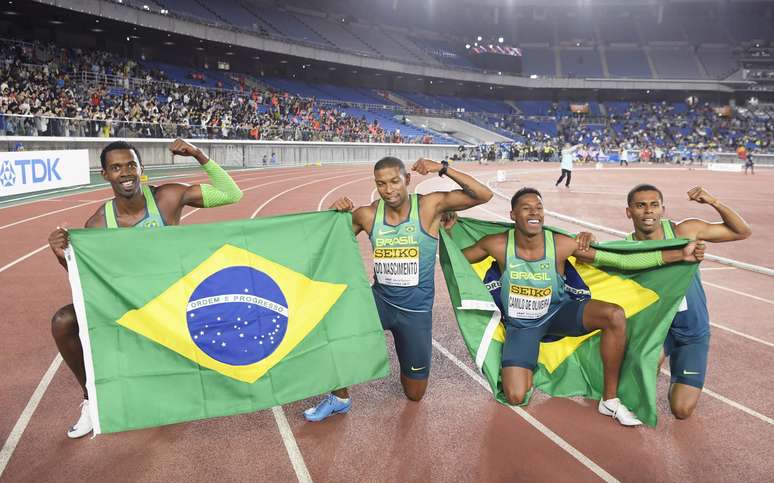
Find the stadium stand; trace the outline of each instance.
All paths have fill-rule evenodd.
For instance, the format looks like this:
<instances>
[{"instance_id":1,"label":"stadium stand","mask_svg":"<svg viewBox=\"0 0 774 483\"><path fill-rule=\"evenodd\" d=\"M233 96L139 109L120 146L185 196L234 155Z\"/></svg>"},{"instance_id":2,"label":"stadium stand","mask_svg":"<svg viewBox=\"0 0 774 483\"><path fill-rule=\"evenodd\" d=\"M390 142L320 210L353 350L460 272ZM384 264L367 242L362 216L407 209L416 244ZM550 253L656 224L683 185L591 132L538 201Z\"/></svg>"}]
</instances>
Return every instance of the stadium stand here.
<instances>
[{"instance_id":1,"label":"stadium stand","mask_svg":"<svg viewBox=\"0 0 774 483\"><path fill-rule=\"evenodd\" d=\"M603 77L604 75L600 58L598 51L594 49L562 49L560 53L562 76L567 77Z\"/></svg>"},{"instance_id":2,"label":"stadium stand","mask_svg":"<svg viewBox=\"0 0 774 483\"><path fill-rule=\"evenodd\" d=\"M662 48L651 48L650 55L653 61L658 76L665 79L697 79L706 78L699 71L696 57L691 49L687 47L666 47Z\"/></svg>"},{"instance_id":3,"label":"stadium stand","mask_svg":"<svg viewBox=\"0 0 774 483\"><path fill-rule=\"evenodd\" d=\"M640 49L624 48L607 48L605 52L609 74L613 78L653 78L652 74L644 52Z\"/></svg>"},{"instance_id":4,"label":"stadium stand","mask_svg":"<svg viewBox=\"0 0 774 483\"><path fill-rule=\"evenodd\" d=\"M718 48L708 47L701 47L697 50L697 54L705 69L709 77L715 79L722 79L727 77L738 69L738 63L731 50L725 47Z\"/></svg>"},{"instance_id":5,"label":"stadium stand","mask_svg":"<svg viewBox=\"0 0 774 483\"><path fill-rule=\"evenodd\" d=\"M556 68L556 63L553 49L548 47L525 47L522 48L522 71L524 75L531 75L548 76L553 77L557 75Z\"/></svg>"}]
</instances>

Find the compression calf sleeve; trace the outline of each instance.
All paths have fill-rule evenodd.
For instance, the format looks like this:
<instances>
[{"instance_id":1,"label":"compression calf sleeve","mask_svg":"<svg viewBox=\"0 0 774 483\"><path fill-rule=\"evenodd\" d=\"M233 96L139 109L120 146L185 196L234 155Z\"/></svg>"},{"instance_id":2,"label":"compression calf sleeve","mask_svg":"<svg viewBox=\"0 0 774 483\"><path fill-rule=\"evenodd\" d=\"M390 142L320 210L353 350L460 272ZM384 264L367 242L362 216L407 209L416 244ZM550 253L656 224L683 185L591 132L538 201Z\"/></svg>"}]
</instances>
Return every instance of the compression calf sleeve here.
<instances>
[{"instance_id":1,"label":"compression calf sleeve","mask_svg":"<svg viewBox=\"0 0 774 483\"><path fill-rule=\"evenodd\" d=\"M226 205L238 202L242 198L243 193L227 172L212 160L201 166L207 174L212 184L200 184L201 189L203 204L206 208Z\"/></svg>"},{"instance_id":2,"label":"compression calf sleeve","mask_svg":"<svg viewBox=\"0 0 774 483\"><path fill-rule=\"evenodd\" d=\"M661 251L652 251L637 253L626 254L604 251L597 249L593 264L595 266L601 266L610 267L622 270L637 270L651 268L663 265L664 263Z\"/></svg>"}]
</instances>

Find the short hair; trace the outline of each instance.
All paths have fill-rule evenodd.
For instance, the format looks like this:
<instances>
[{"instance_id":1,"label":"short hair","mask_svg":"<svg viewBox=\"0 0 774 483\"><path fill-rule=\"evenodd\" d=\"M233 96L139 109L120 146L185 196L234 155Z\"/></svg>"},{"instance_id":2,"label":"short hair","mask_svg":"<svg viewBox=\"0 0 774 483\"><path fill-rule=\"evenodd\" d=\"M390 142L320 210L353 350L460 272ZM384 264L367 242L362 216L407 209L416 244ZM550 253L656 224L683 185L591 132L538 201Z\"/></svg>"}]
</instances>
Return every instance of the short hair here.
<instances>
[{"instance_id":1,"label":"short hair","mask_svg":"<svg viewBox=\"0 0 774 483\"><path fill-rule=\"evenodd\" d=\"M651 184L639 184L630 190L627 196L627 205L631 205L634 195L639 192L650 191L654 191L658 193L660 201L663 203L663 194L658 188Z\"/></svg>"},{"instance_id":2,"label":"short hair","mask_svg":"<svg viewBox=\"0 0 774 483\"><path fill-rule=\"evenodd\" d=\"M514 209L520 197L529 194L534 194L542 199L542 195L537 189L530 187L523 187L515 193L511 200L511 205L512 209Z\"/></svg>"},{"instance_id":3,"label":"short hair","mask_svg":"<svg viewBox=\"0 0 774 483\"><path fill-rule=\"evenodd\" d=\"M391 156L386 156L377 161L374 167L374 172L383 169L394 168L398 168L401 175L406 176L406 169L404 163L399 158Z\"/></svg>"},{"instance_id":4,"label":"short hair","mask_svg":"<svg viewBox=\"0 0 774 483\"><path fill-rule=\"evenodd\" d=\"M142 164L141 156L139 152L135 146L125 141L114 141L106 146L100 153L100 160L103 171L106 169L106 162L107 154L112 151L117 150L132 150L136 155L141 166Z\"/></svg>"}]
</instances>

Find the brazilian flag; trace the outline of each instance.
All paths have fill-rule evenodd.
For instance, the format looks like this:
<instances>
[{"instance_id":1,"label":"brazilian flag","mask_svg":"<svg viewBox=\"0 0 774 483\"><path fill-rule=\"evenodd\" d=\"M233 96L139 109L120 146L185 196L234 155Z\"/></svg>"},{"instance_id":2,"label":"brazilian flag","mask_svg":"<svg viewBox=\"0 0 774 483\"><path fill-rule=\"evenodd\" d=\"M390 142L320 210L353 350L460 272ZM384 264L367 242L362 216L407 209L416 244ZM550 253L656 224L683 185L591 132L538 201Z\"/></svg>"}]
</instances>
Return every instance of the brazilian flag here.
<instances>
[{"instance_id":1,"label":"brazilian flag","mask_svg":"<svg viewBox=\"0 0 774 483\"><path fill-rule=\"evenodd\" d=\"M657 422L656 383L660 353L671 322L697 268L697 264L678 263L640 271L624 271L595 267L577 262L571 257L566 268L568 291L572 297L587 297L617 304L624 309L627 319L627 350L620 374L619 397L645 424L655 426ZM505 333L501 318L501 311L492 295L496 292L497 266L492 258L470 265L460 251L483 237L511 229L514 225L461 218L453 227L450 235L441 230L440 260L460 330L473 359L488 381L497 400L505 404L501 383L501 356ZM592 399L602 398L603 368L599 352L600 332L596 331L580 337L548 338L541 342L537 367L533 379L534 387L552 396L566 397L580 396ZM641 242L617 241L594 244L595 249L624 253L682 247L687 239ZM553 232L568 234L557 228L545 227Z\"/></svg>"},{"instance_id":2,"label":"brazilian flag","mask_svg":"<svg viewBox=\"0 0 774 483\"><path fill-rule=\"evenodd\" d=\"M68 267L87 368L87 382L95 434L113 432L248 412L279 405L388 375L389 370L384 336L357 243L352 235L350 213L321 212L202 225L177 226L149 229L72 230Z\"/></svg>"}]
</instances>

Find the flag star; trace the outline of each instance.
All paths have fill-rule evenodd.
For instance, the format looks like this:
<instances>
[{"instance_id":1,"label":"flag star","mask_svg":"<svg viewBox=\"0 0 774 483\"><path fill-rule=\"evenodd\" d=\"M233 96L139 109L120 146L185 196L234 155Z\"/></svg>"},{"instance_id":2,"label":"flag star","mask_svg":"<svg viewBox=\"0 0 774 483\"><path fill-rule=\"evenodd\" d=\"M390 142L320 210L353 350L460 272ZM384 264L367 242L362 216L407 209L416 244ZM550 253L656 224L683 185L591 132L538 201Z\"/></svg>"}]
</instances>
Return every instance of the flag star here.
<instances>
[{"instance_id":1,"label":"flag star","mask_svg":"<svg viewBox=\"0 0 774 483\"><path fill-rule=\"evenodd\" d=\"M221 332L216 332L216 335L219 336L221 335Z\"/></svg>"},{"instance_id":2,"label":"flag star","mask_svg":"<svg viewBox=\"0 0 774 483\"><path fill-rule=\"evenodd\" d=\"M252 337L256 340L257 340L257 336Z\"/></svg>"},{"instance_id":3,"label":"flag star","mask_svg":"<svg viewBox=\"0 0 774 483\"><path fill-rule=\"evenodd\" d=\"M245 293L249 292L248 288L245 288L244 291Z\"/></svg>"},{"instance_id":4,"label":"flag star","mask_svg":"<svg viewBox=\"0 0 774 483\"><path fill-rule=\"evenodd\" d=\"M236 325L232 326L236 329L238 326Z\"/></svg>"},{"instance_id":5,"label":"flag star","mask_svg":"<svg viewBox=\"0 0 774 483\"><path fill-rule=\"evenodd\" d=\"M214 344L214 343L217 341L213 340L210 342Z\"/></svg>"},{"instance_id":6,"label":"flag star","mask_svg":"<svg viewBox=\"0 0 774 483\"><path fill-rule=\"evenodd\" d=\"M237 319L237 321L241 321L241 317L237 317L236 321Z\"/></svg>"},{"instance_id":7,"label":"flag star","mask_svg":"<svg viewBox=\"0 0 774 483\"><path fill-rule=\"evenodd\" d=\"M195 317L195 313L190 313L190 317L192 318Z\"/></svg>"},{"instance_id":8,"label":"flag star","mask_svg":"<svg viewBox=\"0 0 774 483\"><path fill-rule=\"evenodd\" d=\"M250 309L253 307L250 305L248 305L247 308Z\"/></svg>"},{"instance_id":9,"label":"flag star","mask_svg":"<svg viewBox=\"0 0 774 483\"><path fill-rule=\"evenodd\" d=\"M217 317L216 318L217 321L221 321L221 317L219 316Z\"/></svg>"},{"instance_id":10,"label":"flag star","mask_svg":"<svg viewBox=\"0 0 774 483\"><path fill-rule=\"evenodd\" d=\"M204 331L200 331L199 334L200 335L204 335Z\"/></svg>"},{"instance_id":11,"label":"flag star","mask_svg":"<svg viewBox=\"0 0 774 483\"><path fill-rule=\"evenodd\" d=\"M194 339L198 339L198 335L194 335Z\"/></svg>"},{"instance_id":12,"label":"flag star","mask_svg":"<svg viewBox=\"0 0 774 483\"><path fill-rule=\"evenodd\" d=\"M208 324L205 324L205 328L208 328L209 327Z\"/></svg>"},{"instance_id":13,"label":"flag star","mask_svg":"<svg viewBox=\"0 0 774 483\"><path fill-rule=\"evenodd\" d=\"M243 322L244 325L248 325L248 322L246 321Z\"/></svg>"},{"instance_id":14,"label":"flag star","mask_svg":"<svg viewBox=\"0 0 774 483\"><path fill-rule=\"evenodd\" d=\"M239 335L240 338L243 338L244 336L243 332L242 334L241 332Z\"/></svg>"},{"instance_id":15,"label":"flag star","mask_svg":"<svg viewBox=\"0 0 774 483\"><path fill-rule=\"evenodd\" d=\"M259 344L262 345L263 341L259 341Z\"/></svg>"},{"instance_id":16,"label":"flag star","mask_svg":"<svg viewBox=\"0 0 774 483\"><path fill-rule=\"evenodd\" d=\"M223 347L227 346L226 345L226 342L222 342L221 345Z\"/></svg>"}]
</instances>

